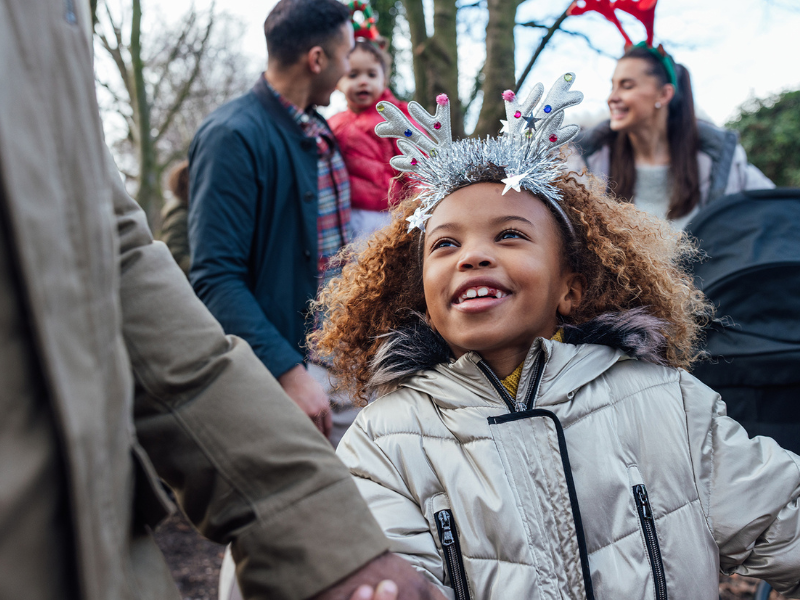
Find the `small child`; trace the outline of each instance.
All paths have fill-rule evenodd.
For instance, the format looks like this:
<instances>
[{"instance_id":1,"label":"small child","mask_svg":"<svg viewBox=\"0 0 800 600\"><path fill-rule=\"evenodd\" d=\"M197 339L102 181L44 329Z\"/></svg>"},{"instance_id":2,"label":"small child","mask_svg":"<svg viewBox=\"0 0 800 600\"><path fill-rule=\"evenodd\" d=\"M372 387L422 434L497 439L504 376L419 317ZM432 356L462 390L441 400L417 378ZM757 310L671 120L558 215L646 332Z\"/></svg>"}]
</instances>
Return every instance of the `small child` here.
<instances>
[{"instance_id":1,"label":"small child","mask_svg":"<svg viewBox=\"0 0 800 600\"><path fill-rule=\"evenodd\" d=\"M719 396L685 371L696 358L701 330L714 311L682 266L697 253L689 240L665 222L607 196L602 182L581 183L573 173L565 173L558 148L576 135L577 126L561 126L564 108L580 103L582 95L569 89L575 76L567 72L539 105L541 85L523 103L507 91L504 137L451 142L446 101L430 116L412 103L410 110L429 135L417 130L387 101L378 105L386 119L377 132L410 140L393 164L410 172L420 194L398 205L393 222L347 261L340 279L332 281L320 298L329 320L309 341L332 359L332 374L356 396L383 395L362 411L337 449L390 541L391 550L406 558L449 598L487 600L534 598L718 600L718 571L764 578L783 594L800 598L800 459L768 438L751 438L729 417Z\"/></svg>"},{"instance_id":2,"label":"small child","mask_svg":"<svg viewBox=\"0 0 800 600\"><path fill-rule=\"evenodd\" d=\"M395 141L375 136L374 127L383 120L375 108L379 101L389 101L397 105L407 114L407 105L398 101L386 86L386 60L381 50L369 41L359 39L350 54L350 71L340 80L338 87L345 95L349 109L331 117L328 121L337 140L350 177L351 189L351 223L355 239L363 238L390 222L388 207L399 199L401 186L391 181L399 173L390 166L389 161L397 152Z\"/></svg>"}]
</instances>

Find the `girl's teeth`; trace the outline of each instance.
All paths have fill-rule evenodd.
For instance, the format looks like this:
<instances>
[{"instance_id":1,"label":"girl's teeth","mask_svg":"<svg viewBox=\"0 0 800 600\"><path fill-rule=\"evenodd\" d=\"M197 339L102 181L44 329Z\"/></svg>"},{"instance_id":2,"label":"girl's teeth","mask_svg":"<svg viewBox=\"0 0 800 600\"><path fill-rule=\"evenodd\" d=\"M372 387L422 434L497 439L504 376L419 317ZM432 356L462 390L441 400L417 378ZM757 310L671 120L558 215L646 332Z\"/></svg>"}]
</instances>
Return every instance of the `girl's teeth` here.
<instances>
[{"instance_id":1,"label":"girl's teeth","mask_svg":"<svg viewBox=\"0 0 800 600\"><path fill-rule=\"evenodd\" d=\"M468 298L475 298L478 294L476 290L474 289L469 289L468 291L467 289L466 296Z\"/></svg>"},{"instance_id":2,"label":"girl's teeth","mask_svg":"<svg viewBox=\"0 0 800 600\"><path fill-rule=\"evenodd\" d=\"M483 288L479 288L477 292L478 296L484 297L482 296L487 296L489 292L488 289L489 288L481 287Z\"/></svg>"}]
</instances>

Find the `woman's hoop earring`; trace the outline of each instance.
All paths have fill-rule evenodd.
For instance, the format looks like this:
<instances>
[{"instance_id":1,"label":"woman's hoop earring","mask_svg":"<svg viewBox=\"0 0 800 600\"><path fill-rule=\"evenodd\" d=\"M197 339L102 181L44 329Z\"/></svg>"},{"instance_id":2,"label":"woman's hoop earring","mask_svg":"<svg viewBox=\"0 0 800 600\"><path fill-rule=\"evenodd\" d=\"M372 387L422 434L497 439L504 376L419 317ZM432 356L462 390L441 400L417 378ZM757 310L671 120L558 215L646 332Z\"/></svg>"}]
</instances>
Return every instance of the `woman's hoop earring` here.
<instances>
[{"instance_id":1,"label":"woman's hoop earring","mask_svg":"<svg viewBox=\"0 0 800 600\"><path fill-rule=\"evenodd\" d=\"M655 104L655 108L658 109L660 109L662 105L661 104L660 102L656 102Z\"/></svg>"}]
</instances>

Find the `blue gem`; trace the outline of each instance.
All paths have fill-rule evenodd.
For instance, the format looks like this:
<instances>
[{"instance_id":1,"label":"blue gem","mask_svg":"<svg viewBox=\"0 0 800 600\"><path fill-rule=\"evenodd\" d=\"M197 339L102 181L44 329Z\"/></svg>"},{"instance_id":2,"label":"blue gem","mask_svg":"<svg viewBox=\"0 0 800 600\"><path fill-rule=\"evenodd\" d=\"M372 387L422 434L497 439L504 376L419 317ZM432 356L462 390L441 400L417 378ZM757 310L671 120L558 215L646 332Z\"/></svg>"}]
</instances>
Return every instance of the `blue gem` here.
<instances>
[{"instance_id":1,"label":"blue gem","mask_svg":"<svg viewBox=\"0 0 800 600\"><path fill-rule=\"evenodd\" d=\"M407 137L411 137L412 135L412 131L409 129L408 129L404 131L404 135Z\"/></svg>"},{"instance_id":2,"label":"blue gem","mask_svg":"<svg viewBox=\"0 0 800 600\"><path fill-rule=\"evenodd\" d=\"M545 113L550 113L552 109L550 105L546 105L543 110L544 110Z\"/></svg>"}]
</instances>

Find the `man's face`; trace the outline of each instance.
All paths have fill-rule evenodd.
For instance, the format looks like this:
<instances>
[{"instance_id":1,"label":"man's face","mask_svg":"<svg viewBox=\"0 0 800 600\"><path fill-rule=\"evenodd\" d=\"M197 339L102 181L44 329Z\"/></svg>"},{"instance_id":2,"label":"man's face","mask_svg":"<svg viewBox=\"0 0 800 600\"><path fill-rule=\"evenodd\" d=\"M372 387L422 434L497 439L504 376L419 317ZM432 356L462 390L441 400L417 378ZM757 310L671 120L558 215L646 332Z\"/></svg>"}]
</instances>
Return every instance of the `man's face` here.
<instances>
[{"instance_id":1,"label":"man's face","mask_svg":"<svg viewBox=\"0 0 800 600\"><path fill-rule=\"evenodd\" d=\"M327 52L322 53L320 58L322 69L315 77L312 83L310 98L310 104L320 106L329 106L330 98L339 81L350 69L349 54L354 46L353 29L351 23L347 22L342 25L339 34L328 45Z\"/></svg>"}]
</instances>

